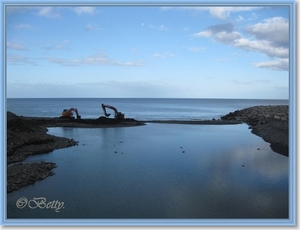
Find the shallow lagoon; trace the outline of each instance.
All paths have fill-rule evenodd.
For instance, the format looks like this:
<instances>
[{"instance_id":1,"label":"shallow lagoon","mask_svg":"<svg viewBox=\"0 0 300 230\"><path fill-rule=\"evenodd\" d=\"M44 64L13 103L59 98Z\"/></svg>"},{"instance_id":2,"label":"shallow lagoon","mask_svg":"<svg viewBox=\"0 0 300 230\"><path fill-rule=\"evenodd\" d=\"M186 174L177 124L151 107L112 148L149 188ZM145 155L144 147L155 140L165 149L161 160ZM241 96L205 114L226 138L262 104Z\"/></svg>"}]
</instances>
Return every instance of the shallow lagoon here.
<instances>
[{"instance_id":1,"label":"shallow lagoon","mask_svg":"<svg viewBox=\"0 0 300 230\"><path fill-rule=\"evenodd\" d=\"M120 128L104 128L94 129L72 128L49 128L50 134L72 138L79 141L79 145L71 148L57 150L51 153L31 157L26 160L28 162L41 160L54 162L58 165L54 170L55 175L47 178L32 185L8 194L7 198L8 206L8 218L288 218L288 158L272 151L268 144L259 137L252 134L247 125L196 125L150 124L144 126ZM30 207L17 208L16 201L24 196L28 201L37 198L45 198L47 202L63 202L63 206L58 210L49 204L48 208L38 207L33 200Z\"/></svg>"}]
</instances>

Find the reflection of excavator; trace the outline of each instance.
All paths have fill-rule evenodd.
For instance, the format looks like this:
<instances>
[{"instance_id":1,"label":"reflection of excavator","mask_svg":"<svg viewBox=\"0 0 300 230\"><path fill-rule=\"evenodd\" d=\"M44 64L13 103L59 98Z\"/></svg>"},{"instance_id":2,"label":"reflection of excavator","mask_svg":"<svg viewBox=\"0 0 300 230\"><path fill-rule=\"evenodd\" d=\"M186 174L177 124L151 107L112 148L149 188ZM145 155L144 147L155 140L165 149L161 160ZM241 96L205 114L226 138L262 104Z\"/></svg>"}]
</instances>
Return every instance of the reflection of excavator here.
<instances>
[{"instance_id":1,"label":"reflection of excavator","mask_svg":"<svg viewBox=\"0 0 300 230\"><path fill-rule=\"evenodd\" d=\"M77 108L72 108L68 109L64 109L62 112L62 116L63 118L65 117L69 118L73 118L73 110L76 114L76 118L79 119L81 119L81 117L78 112Z\"/></svg>"},{"instance_id":2,"label":"reflection of excavator","mask_svg":"<svg viewBox=\"0 0 300 230\"><path fill-rule=\"evenodd\" d=\"M110 115L111 114L107 114L106 109L107 108L111 109L113 110L115 114L114 113L115 119L124 119L125 115L123 113L116 111L118 110L114 107L109 105L102 104L102 108L106 117L109 117Z\"/></svg>"}]
</instances>

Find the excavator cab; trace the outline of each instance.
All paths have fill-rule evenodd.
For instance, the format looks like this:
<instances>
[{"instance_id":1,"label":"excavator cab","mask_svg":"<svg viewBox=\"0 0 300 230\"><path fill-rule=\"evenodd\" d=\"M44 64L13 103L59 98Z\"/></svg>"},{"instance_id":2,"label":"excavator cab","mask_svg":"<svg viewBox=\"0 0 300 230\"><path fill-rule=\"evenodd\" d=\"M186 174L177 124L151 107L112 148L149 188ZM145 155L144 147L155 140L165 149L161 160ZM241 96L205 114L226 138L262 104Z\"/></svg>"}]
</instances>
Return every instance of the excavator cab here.
<instances>
[{"instance_id":1,"label":"excavator cab","mask_svg":"<svg viewBox=\"0 0 300 230\"><path fill-rule=\"evenodd\" d=\"M125 117L125 115L123 113L119 112L116 114L115 113L115 118L118 119L124 119Z\"/></svg>"}]
</instances>

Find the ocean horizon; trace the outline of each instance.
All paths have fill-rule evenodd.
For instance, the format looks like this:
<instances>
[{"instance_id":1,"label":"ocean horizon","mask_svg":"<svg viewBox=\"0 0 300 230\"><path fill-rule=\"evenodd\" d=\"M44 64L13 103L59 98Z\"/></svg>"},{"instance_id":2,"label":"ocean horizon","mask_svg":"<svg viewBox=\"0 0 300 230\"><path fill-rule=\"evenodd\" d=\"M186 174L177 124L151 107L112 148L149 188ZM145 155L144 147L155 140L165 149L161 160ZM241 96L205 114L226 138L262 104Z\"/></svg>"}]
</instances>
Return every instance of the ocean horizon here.
<instances>
[{"instance_id":1,"label":"ocean horizon","mask_svg":"<svg viewBox=\"0 0 300 230\"><path fill-rule=\"evenodd\" d=\"M104 115L101 106L102 103L111 105L118 109L119 112L125 113L125 117L139 120L174 119L189 120L220 119L220 117L236 110L238 110L253 106L266 105L288 105L290 100L238 99L219 99L179 98L17 98L8 98L6 104L6 110L22 116L47 117L60 117L63 109L73 108L77 108L82 118L97 118Z\"/></svg>"}]
</instances>

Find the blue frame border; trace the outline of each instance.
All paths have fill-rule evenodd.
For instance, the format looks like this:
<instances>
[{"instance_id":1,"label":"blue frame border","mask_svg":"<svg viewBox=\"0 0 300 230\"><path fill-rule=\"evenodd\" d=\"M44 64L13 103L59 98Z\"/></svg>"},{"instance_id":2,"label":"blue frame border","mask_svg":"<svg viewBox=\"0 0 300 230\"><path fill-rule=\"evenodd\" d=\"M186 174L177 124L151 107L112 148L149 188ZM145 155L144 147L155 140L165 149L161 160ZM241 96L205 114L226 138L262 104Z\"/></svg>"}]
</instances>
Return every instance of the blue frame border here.
<instances>
[{"instance_id":1,"label":"blue frame border","mask_svg":"<svg viewBox=\"0 0 300 230\"><path fill-rule=\"evenodd\" d=\"M3 176L0 183L5 186L1 191L1 203L3 203L1 211L1 225L4 226L217 226L251 226L255 227L260 226L296 226L296 213L297 209L296 188L296 159L296 126L297 103L296 78L296 1L288 0L274 1L270 0L258 1L249 1L245 2L241 1L196 1L186 2L182 1L146 2L128 2L124 1L112 2L97 2L95 1L79 2L68 0L63 2L55 1L50 2L38 1L23 2L19 1L1 1L1 11L3 16L1 17L2 33L1 39L2 63L2 95L1 106L2 110L1 117L2 134L1 143L2 149L4 154L1 159ZM289 189L289 219L196 219L125 219L127 220L119 219L82 219L29 219L7 219L6 216L6 127L6 66L5 7L8 5L96 5L143 6L182 5L186 6L199 5L231 6L234 5L238 6L243 5L286 5L290 6L290 14L289 23L290 29L289 33L290 37L289 60L289 160L290 166Z\"/></svg>"}]
</instances>

